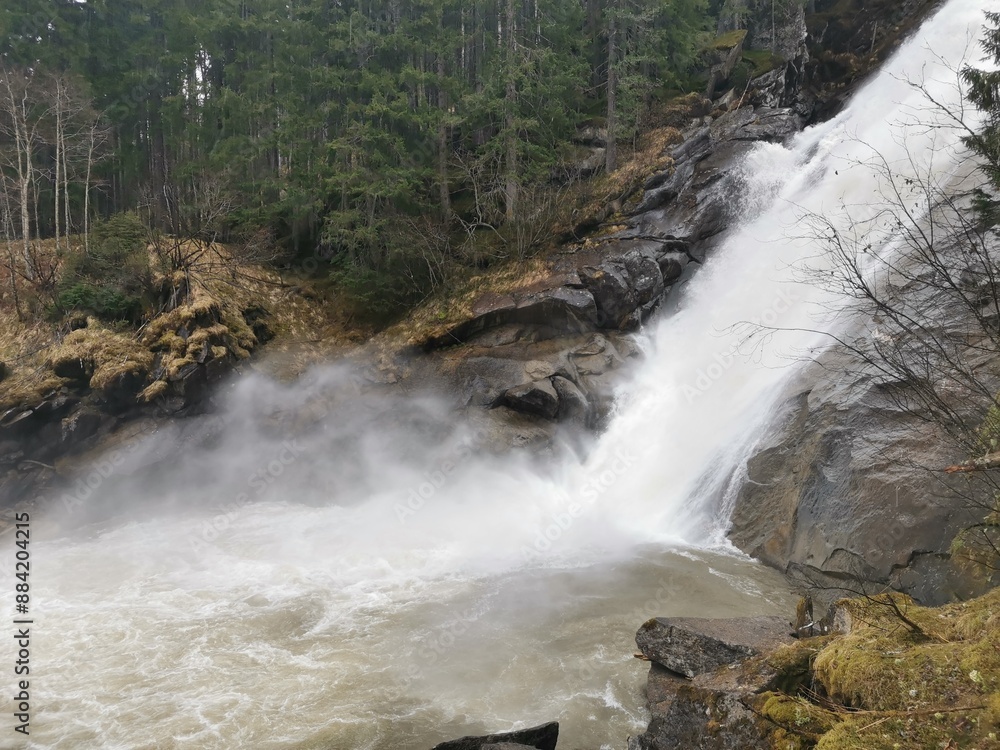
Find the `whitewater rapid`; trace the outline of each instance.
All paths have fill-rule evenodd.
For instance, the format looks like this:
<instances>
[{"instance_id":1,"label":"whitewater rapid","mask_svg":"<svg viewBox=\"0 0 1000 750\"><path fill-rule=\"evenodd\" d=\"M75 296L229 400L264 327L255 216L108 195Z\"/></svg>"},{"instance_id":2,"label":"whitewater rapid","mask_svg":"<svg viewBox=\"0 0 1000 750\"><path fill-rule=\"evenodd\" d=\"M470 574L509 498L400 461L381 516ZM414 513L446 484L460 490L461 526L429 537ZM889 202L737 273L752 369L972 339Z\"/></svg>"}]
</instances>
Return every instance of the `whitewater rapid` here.
<instances>
[{"instance_id":1,"label":"whitewater rapid","mask_svg":"<svg viewBox=\"0 0 1000 750\"><path fill-rule=\"evenodd\" d=\"M650 615L728 616L787 612L791 601L782 579L731 550L725 542L727 486L767 424L776 400L803 358L823 347L845 301L802 276L803 263L822 271L824 250L803 228L807 213L865 225L867 240L889 252L895 239L877 214L883 187L871 162L879 154L898 174L961 179L962 155L958 129L914 126L934 116L911 81L919 78L939 101L959 107L953 66L973 48L986 4L981 0L950 0L835 119L799 134L788 144L757 147L743 167L741 224L687 286L676 313L645 332L646 357L623 388L611 424L582 461L569 450L545 466L527 456L486 457L476 423L460 424L432 397L366 395L346 366L326 366L289 385L252 375L235 384L222 415L164 429L95 463L96 488L54 496L32 542L35 633L34 712L29 748L424 748L452 736L560 719L566 747L616 747L643 727L642 666L632 658L631 634ZM23 747L2 731L0 747Z\"/></svg>"}]
</instances>

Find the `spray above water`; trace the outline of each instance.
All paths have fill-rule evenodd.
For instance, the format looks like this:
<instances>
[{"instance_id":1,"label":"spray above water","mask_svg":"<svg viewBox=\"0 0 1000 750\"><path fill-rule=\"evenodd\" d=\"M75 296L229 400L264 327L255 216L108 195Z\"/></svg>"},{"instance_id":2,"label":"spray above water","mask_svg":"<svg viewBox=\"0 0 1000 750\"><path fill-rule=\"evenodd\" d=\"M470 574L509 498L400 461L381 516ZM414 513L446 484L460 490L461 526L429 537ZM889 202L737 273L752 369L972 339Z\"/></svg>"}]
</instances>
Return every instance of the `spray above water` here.
<instances>
[{"instance_id":1,"label":"spray above water","mask_svg":"<svg viewBox=\"0 0 1000 750\"><path fill-rule=\"evenodd\" d=\"M765 426L798 355L824 345L821 327L836 325L839 301L795 272L804 257L822 263L822 249L797 231L803 212L862 221L875 216L879 178L867 164L878 154L903 175L937 170L946 179L960 159L960 133L951 127L899 129L912 119L933 117L906 76L919 75L939 102L960 106L947 60L957 66L983 20L982 0L951 0L836 119L798 135L788 146L762 145L746 159L744 221L686 288L677 312L648 331L647 356L623 390L615 418L582 462L568 451L542 470L526 456L487 457L477 424L455 425L447 408L430 397L377 397L357 388L347 367L324 366L292 386L251 375L236 384L220 417L174 425L114 456L114 471L48 520L49 536L34 543L40 685L30 747L339 748L421 747L474 730L561 718L566 746L617 747L642 725L641 669L632 664L630 634L651 614L731 616L781 610L789 602L779 577L724 550L724 488ZM753 324L787 331L762 343ZM889 248L893 240L884 226L871 239Z\"/></svg>"}]
</instances>

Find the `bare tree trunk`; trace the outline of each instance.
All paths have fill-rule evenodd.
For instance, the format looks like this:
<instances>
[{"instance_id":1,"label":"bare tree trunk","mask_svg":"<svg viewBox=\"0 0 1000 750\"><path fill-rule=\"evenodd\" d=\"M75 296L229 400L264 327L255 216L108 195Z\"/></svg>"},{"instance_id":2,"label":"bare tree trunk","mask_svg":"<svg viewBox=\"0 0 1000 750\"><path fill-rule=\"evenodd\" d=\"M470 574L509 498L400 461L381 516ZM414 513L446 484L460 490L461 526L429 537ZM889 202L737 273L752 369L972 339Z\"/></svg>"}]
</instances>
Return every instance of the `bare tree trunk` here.
<instances>
[{"instance_id":1,"label":"bare tree trunk","mask_svg":"<svg viewBox=\"0 0 1000 750\"><path fill-rule=\"evenodd\" d=\"M27 84L24 91L19 94L15 92L11 72L5 69L0 69L0 73L5 89L5 105L8 109L15 146L15 155L13 166L16 173L19 196L22 250L21 251L25 277L29 280L34 280L36 273L31 252L30 186L32 177L33 137L28 127L27 116Z\"/></svg>"},{"instance_id":2,"label":"bare tree trunk","mask_svg":"<svg viewBox=\"0 0 1000 750\"><path fill-rule=\"evenodd\" d=\"M771 49L772 53L776 52L777 45L776 32L775 7L775 0L771 0L771 40Z\"/></svg>"},{"instance_id":3,"label":"bare tree trunk","mask_svg":"<svg viewBox=\"0 0 1000 750\"><path fill-rule=\"evenodd\" d=\"M506 93L506 112L505 117L506 139L506 184L505 189L506 217L508 221L513 221L517 214L518 192L518 160L517 141L515 129L516 122L515 111L517 100L516 82L514 72L516 54L515 15L515 0L507 0L506 11L508 63Z\"/></svg>"},{"instance_id":4,"label":"bare tree trunk","mask_svg":"<svg viewBox=\"0 0 1000 750\"><path fill-rule=\"evenodd\" d=\"M440 119L438 127L438 171L439 193L442 216L446 223L451 219L450 191L448 173L449 148L448 113L448 100L445 88L445 78L446 72L444 52L439 50L436 63L437 83L437 105ZM444 32L444 12L442 7L439 17L438 29L443 38Z\"/></svg>"},{"instance_id":5,"label":"bare tree trunk","mask_svg":"<svg viewBox=\"0 0 1000 750\"><path fill-rule=\"evenodd\" d=\"M617 89L618 85L617 76L617 21L614 8L612 8L608 26L607 89L607 113L606 122L607 130L605 164L605 168L608 173L615 171L617 167Z\"/></svg>"},{"instance_id":6,"label":"bare tree trunk","mask_svg":"<svg viewBox=\"0 0 1000 750\"><path fill-rule=\"evenodd\" d=\"M61 78L56 77L54 82L55 86L55 114L56 118L55 143L55 160L54 185L54 234L55 252L59 253L60 245L60 174L61 158L60 149L62 144L61 133L63 126L63 109L62 82Z\"/></svg>"},{"instance_id":7,"label":"bare tree trunk","mask_svg":"<svg viewBox=\"0 0 1000 750\"><path fill-rule=\"evenodd\" d=\"M68 161L65 133L65 127L60 137L62 142L63 166L62 170L63 178L63 187L64 195L63 202L64 220L65 248L68 252L70 248L69 238L71 230L71 214L69 190ZM57 183L56 192L59 188Z\"/></svg>"},{"instance_id":8,"label":"bare tree trunk","mask_svg":"<svg viewBox=\"0 0 1000 750\"><path fill-rule=\"evenodd\" d=\"M34 280L36 273L31 252L30 202L30 178L26 174L19 177L20 188L19 192L22 235L22 258L25 270L25 275L28 280Z\"/></svg>"},{"instance_id":9,"label":"bare tree trunk","mask_svg":"<svg viewBox=\"0 0 1000 750\"><path fill-rule=\"evenodd\" d=\"M98 125L96 123L91 125L89 132L84 196L83 228L84 242L84 252L89 255L89 230L90 208L90 192L92 169L96 147Z\"/></svg>"},{"instance_id":10,"label":"bare tree trunk","mask_svg":"<svg viewBox=\"0 0 1000 750\"><path fill-rule=\"evenodd\" d=\"M3 195L3 222L7 259L7 269L9 273L11 290L16 313L20 321L24 319L20 303L19 294L14 246L11 209L7 192L4 188Z\"/></svg>"}]
</instances>

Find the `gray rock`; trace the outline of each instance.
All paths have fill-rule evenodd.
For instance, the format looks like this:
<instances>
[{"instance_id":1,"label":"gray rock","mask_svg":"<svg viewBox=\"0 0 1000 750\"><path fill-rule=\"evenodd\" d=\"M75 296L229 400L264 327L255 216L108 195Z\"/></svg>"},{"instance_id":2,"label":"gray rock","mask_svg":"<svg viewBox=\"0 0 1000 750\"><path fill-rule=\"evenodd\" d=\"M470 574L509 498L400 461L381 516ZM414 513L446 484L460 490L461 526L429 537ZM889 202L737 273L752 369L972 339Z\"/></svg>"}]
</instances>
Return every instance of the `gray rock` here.
<instances>
[{"instance_id":1,"label":"gray rock","mask_svg":"<svg viewBox=\"0 0 1000 750\"><path fill-rule=\"evenodd\" d=\"M784 60L801 59L808 55L806 46L807 30L805 15L805 4L796 0L777 0L772 3L761 3L751 6L746 21L749 31L746 42L748 49L771 50Z\"/></svg>"},{"instance_id":2,"label":"gray rock","mask_svg":"<svg viewBox=\"0 0 1000 750\"><path fill-rule=\"evenodd\" d=\"M605 166L606 156L606 149L603 147L594 147L589 149L587 156L576 161L569 166L571 173L581 177L592 175L599 171Z\"/></svg>"},{"instance_id":3,"label":"gray rock","mask_svg":"<svg viewBox=\"0 0 1000 750\"><path fill-rule=\"evenodd\" d=\"M590 422L591 412L591 406L586 396L575 383L561 376L552 376L551 382L558 396L558 403L557 420L562 421L574 421L585 425Z\"/></svg>"},{"instance_id":4,"label":"gray rock","mask_svg":"<svg viewBox=\"0 0 1000 750\"><path fill-rule=\"evenodd\" d=\"M594 126L586 126L578 130L573 139L577 143L594 146L605 146L607 142L607 129Z\"/></svg>"},{"instance_id":5,"label":"gray rock","mask_svg":"<svg viewBox=\"0 0 1000 750\"><path fill-rule=\"evenodd\" d=\"M949 496L944 475L935 470L953 463L944 432L928 422L900 411L881 387L870 384L856 387L845 385L841 373L851 370L831 352L815 367L806 372L777 411L770 432L763 437L746 464L746 480L740 484L731 520L730 539L741 549L768 564L799 578L808 586L835 586L847 579L894 585L923 603L934 604L978 594L986 581L971 580L949 558L951 542L969 517L959 498Z\"/></svg>"},{"instance_id":6,"label":"gray rock","mask_svg":"<svg viewBox=\"0 0 1000 750\"><path fill-rule=\"evenodd\" d=\"M432 750L484 750L485 746L500 744L510 744L524 746L538 750L555 750L558 738L559 728L558 722L551 722L536 727L520 730L483 736L469 736L436 745Z\"/></svg>"},{"instance_id":7,"label":"gray rock","mask_svg":"<svg viewBox=\"0 0 1000 750\"><path fill-rule=\"evenodd\" d=\"M593 330L597 322L598 313L594 298L588 290L556 285L548 289L503 295L486 295L477 302L473 311L473 317L461 323L442 335L431 338L424 345L426 351L467 342L483 332L503 326L531 327L536 335L534 341Z\"/></svg>"},{"instance_id":8,"label":"gray rock","mask_svg":"<svg viewBox=\"0 0 1000 750\"><path fill-rule=\"evenodd\" d=\"M662 254L657 260L665 286L671 284L682 276L684 270L690 261L689 257L686 253L674 252Z\"/></svg>"},{"instance_id":9,"label":"gray rock","mask_svg":"<svg viewBox=\"0 0 1000 750\"><path fill-rule=\"evenodd\" d=\"M740 662L788 639L788 625L781 617L758 617L729 620L687 618L654 618L645 623L636 634L636 642L644 656L674 672L690 677L712 671L721 666Z\"/></svg>"},{"instance_id":10,"label":"gray rock","mask_svg":"<svg viewBox=\"0 0 1000 750\"><path fill-rule=\"evenodd\" d=\"M501 399L500 404L520 413L536 416L549 420L555 420L559 412L560 404L559 394L550 380L544 379L512 388L506 391Z\"/></svg>"},{"instance_id":11,"label":"gray rock","mask_svg":"<svg viewBox=\"0 0 1000 750\"><path fill-rule=\"evenodd\" d=\"M739 618L730 620L687 620L686 631L697 633L699 640L683 646L691 651L708 653L718 649L720 639L739 647L731 660L728 654L722 662L690 677L684 677L657 662L651 663L646 688L646 695L651 717L647 730L641 735L629 740L628 750L676 750L680 748L696 748L700 750L724 750L771 749L787 746L785 731L760 714L770 691L781 690L794 694L798 686L807 683L810 678L808 667L802 667L802 660L808 661L813 651L803 647L792 662L785 660L782 667L771 658L775 649L788 637L779 618ZM836 613L830 619L840 620Z\"/></svg>"},{"instance_id":12,"label":"gray rock","mask_svg":"<svg viewBox=\"0 0 1000 750\"><path fill-rule=\"evenodd\" d=\"M669 235L695 245L710 240L728 227L730 217L736 212L741 194L738 167L757 141L781 142L802 128L803 121L794 109L746 106L726 113L710 124L695 131L671 152L675 162L672 173L652 176L646 183L646 191L633 211L630 225L634 233L648 235ZM686 253L691 257L698 249L689 246Z\"/></svg>"},{"instance_id":13,"label":"gray rock","mask_svg":"<svg viewBox=\"0 0 1000 750\"><path fill-rule=\"evenodd\" d=\"M598 311L598 319L601 327L611 329L625 329L630 315L638 309L659 299L665 289L661 270L653 252L633 250L621 256L608 258L598 265L584 267L580 272L581 279L594 298Z\"/></svg>"},{"instance_id":14,"label":"gray rock","mask_svg":"<svg viewBox=\"0 0 1000 750\"><path fill-rule=\"evenodd\" d=\"M758 716L750 707L757 693L773 688L778 674L762 658L756 657L733 666L727 665L689 680L681 678L656 663L651 665L647 685L647 696L651 717L647 731L629 743L629 750L676 750L680 748L696 748L700 750L769 750L774 746L770 742L773 725Z\"/></svg>"},{"instance_id":15,"label":"gray rock","mask_svg":"<svg viewBox=\"0 0 1000 750\"><path fill-rule=\"evenodd\" d=\"M664 714L653 716L646 732L637 739L638 750L678 750L682 748L696 748L700 750L771 750L773 746L769 738L769 729L761 719L745 706L740 693L699 689L689 687L681 689Z\"/></svg>"},{"instance_id":16,"label":"gray rock","mask_svg":"<svg viewBox=\"0 0 1000 750\"><path fill-rule=\"evenodd\" d=\"M741 59L743 54L746 35L744 32L735 45L728 49L710 50L707 54L708 59L702 61L710 66L709 78L705 95L709 100L715 96L717 86L724 81L728 80L734 69Z\"/></svg>"},{"instance_id":17,"label":"gray rock","mask_svg":"<svg viewBox=\"0 0 1000 750\"><path fill-rule=\"evenodd\" d=\"M93 436L108 419L108 417L93 409L85 408L77 411L61 421L61 443L65 446L76 445Z\"/></svg>"}]
</instances>

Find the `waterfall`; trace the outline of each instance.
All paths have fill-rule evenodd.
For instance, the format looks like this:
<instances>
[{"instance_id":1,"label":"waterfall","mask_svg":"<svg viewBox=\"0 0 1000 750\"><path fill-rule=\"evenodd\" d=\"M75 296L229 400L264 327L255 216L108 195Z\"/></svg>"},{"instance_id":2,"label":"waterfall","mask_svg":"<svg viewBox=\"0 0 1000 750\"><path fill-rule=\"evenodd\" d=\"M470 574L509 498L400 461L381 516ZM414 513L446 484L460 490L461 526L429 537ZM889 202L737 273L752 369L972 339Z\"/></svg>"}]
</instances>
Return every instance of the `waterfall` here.
<instances>
[{"instance_id":1,"label":"waterfall","mask_svg":"<svg viewBox=\"0 0 1000 750\"><path fill-rule=\"evenodd\" d=\"M787 145L761 145L748 157L735 199L744 219L682 292L678 310L644 332L646 356L622 389L613 421L582 462L569 452L543 468L529 456L484 457L476 424L458 425L432 396L376 399L356 388L348 367L328 365L290 386L252 375L237 383L216 421L176 425L103 459L111 478L96 464L94 484L58 503L33 542L33 603L37 610L37 711L28 748L126 747L423 748L452 735L561 718L567 746L616 747L642 724L642 667L631 659L630 633L650 614L730 616L784 611L790 598L779 577L726 548L724 489L762 431L802 357L824 346L845 301L801 275L803 261L822 271L823 248L801 230L805 213L862 225L879 252L891 252L896 238L879 216L877 156L903 177L933 174L945 182L963 178L960 132L927 106L923 93L906 80L918 78L938 102L961 107L952 66L976 48L984 0L950 0L832 120L801 133ZM191 444L165 467L157 460L177 442Z\"/></svg>"}]
</instances>

